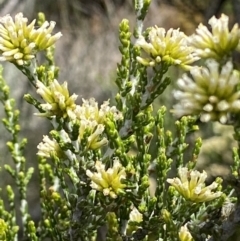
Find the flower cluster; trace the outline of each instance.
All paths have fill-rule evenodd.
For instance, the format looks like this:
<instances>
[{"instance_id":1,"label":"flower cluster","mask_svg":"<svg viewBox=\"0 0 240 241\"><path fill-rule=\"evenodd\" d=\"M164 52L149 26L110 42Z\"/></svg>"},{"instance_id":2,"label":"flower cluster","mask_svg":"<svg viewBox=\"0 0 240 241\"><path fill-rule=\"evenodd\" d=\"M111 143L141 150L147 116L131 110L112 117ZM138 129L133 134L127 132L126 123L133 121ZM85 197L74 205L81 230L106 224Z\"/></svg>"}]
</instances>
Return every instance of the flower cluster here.
<instances>
[{"instance_id":1,"label":"flower cluster","mask_svg":"<svg viewBox=\"0 0 240 241\"><path fill-rule=\"evenodd\" d=\"M127 230L127 235L132 235L135 231L141 227L141 223L143 222L143 215L139 212L137 208L133 206L131 212L129 214L129 219L127 225L126 232Z\"/></svg>"},{"instance_id":2,"label":"flower cluster","mask_svg":"<svg viewBox=\"0 0 240 241\"><path fill-rule=\"evenodd\" d=\"M78 121L80 125L79 132L79 142L81 143L82 140L86 134L87 133L88 138L87 142L88 148L93 149L97 149L104 145L108 142L106 138L101 136L104 131L105 128L104 123L105 118L109 115L113 115L111 116L115 119L113 120L118 120L122 118L122 114L117 110L115 106L111 107L109 105L109 101L105 101L99 109L98 104L93 97L89 100L87 100L83 99L83 104L80 106L78 105L75 110L76 121Z\"/></svg>"},{"instance_id":3,"label":"flower cluster","mask_svg":"<svg viewBox=\"0 0 240 241\"><path fill-rule=\"evenodd\" d=\"M88 148L94 150L99 148L108 143L107 137L103 137L103 133L105 128L104 124L105 118L111 116L115 121L121 119L122 119L122 114L117 110L115 106L110 107L108 101L105 101L99 109L98 104L93 98L89 100L83 99L83 105L76 105L75 100L77 99L77 95L74 94L70 96L67 86L67 84L65 81L61 86L56 79L49 86L45 86L42 82L38 81L36 82L37 89L37 93L40 94L43 99L46 103L40 104L41 109L45 112L36 114L36 115L47 117L59 117L68 118L72 124L77 123L79 126L79 130L78 141L80 145L83 144ZM41 154L45 152L46 143L39 145L39 148L42 149ZM82 143L82 139L86 139L84 143Z\"/></svg>"},{"instance_id":4,"label":"flower cluster","mask_svg":"<svg viewBox=\"0 0 240 241\"><path fill-rule=\"evenodd\" d=\"M143 216L138 210L135 206L130 213L129 216L129 221L132 222L141 223L143 220Z\"/></svg>"},{"instance_id":5,"label":"flower cluster","mask_svg":"<svg viewBox=\"0 0 240 241\"><path fill-rule=\"evenodd\" d=\"M205 185L205 181L207 177L207 175L205 171L204 170L201 174L199 171L195 170L189 171L188 168L182 167L180 167L178 171L179 175L179 178L167 179L167 182L171 184L185 199L198 203L199 202L205 202L210 201L219 197L223 194L219 191L213 192L211 191L218 187L218 183L214 181L211 185L207 186Z\"/></svg>"},{"instance_id":6,"label":"flower cluster","mask_svg":"<svg viewBox=\"0 0 240 241\"><path fill-rule=\"evenodd\" d=\"M209 21L210 26L211 24L212 32L209 31L207 27L200 23L199 27L197 28L196 33L190 38L190 42L193 47L195 47L194 51L199 57L204 58L213 58L219 60L230 53L238 47L240 35L240 30L237 23L234 25L231 31L229 31L228 23L229 19L226 15L222 14L218 20L214 15Z\"/></svg>"},{"instance_id":7,"label":"flower cluster","mask_svg":"<svg viewBox=\"0 0 240 241\"><path fill-rule=\"evenodd\" d=\"M98 122L97 121L83 120L85 119L81 120L80 121L79 136L78 140L81 145L82 143L82 141L87 134L87 146L88 148L93 150L98 149L103 146L107 144L108 142L107 138L102 136L105 128L103 124L98 124Z\"/></svg>"},{"instance_id":8,"label":"flower cluster","mask_svg":"<svg viewBox=\"0 0 240 241\"><path fill-rule=\"evenodd\" d=\"M40 107L46 112L38 114L40 116L44 116L48 117L59 116L66 118L67 117L74 118L75 116L74 112L76 107L75 100L77 99L77 95L73 94L74 95L70 96L69 93L67 85L67 82L64 82L61 86L56 79L49 86L45 86L42 82L38 81L37 81L36 85L37 87L37 91L36 91L43 99L46 103L40 105Z\"/></svg>"},{"instance_id":9,"label":"flower cluster","mask_svg":"<svg viewBox=\"0 0 240 241\"><path fill-rule=\"evenodd\" d=\"M52 36L51 34L55 25L55 22L50 22L45 21L38 29L35 29L35 24L36 20L34 20L29 24L27 26L28 19L24 17L22 13L18 13L14 19L9 15L0 18L0 61L9 61L15 64L19 65L23 65L28 63L28 61L34 58L36 53L49 47L55 43L62 35L60 32Z\"/></svg>"},{"instance_id":10,"label":"flower cluster","mask_svg":"<svg viewBox=\"0 0 240 241\"><path fill-rule=\"evenodd\" d=\"M109 169L105 170L105 165L99 161L96 161L95 167L97 172L94 172L94 173L89 170L86 171L87 176L90 177L91 181L91 186L92 188L101 192L106 196L110 196L110 197L115 199L121 193L122 193L126 185L122 183L122 180L126 178L126 175L125 170L120 163L118 159L114 159L112 168L107 168Z\"/></svg>"},{"instance_id":11,"label":"flower cluster","mask_svg":"<svg viewBox=\"0 0 240 241\"><path fill-rule=\"evenodd\" d=\"M98 104L93 97L88 100L82 99L83 103L81 106L78 105L75 110L76 118L79 119L83 119L92 121L96 121L100 124L102 124L104 121L106 116L112 113L115 120L118 120L122 118L122 114L119 112L115 106L110 107L109 105L109 101L104 101L99 110Z\"/></svg>"},{"instance_id":12,"label":"flower cluster","mask_svg":"<svg viewBox=\"0 0 240 241\"><path fill-rule=\"evenodd\" d=\"M154 66L162 62L164 62L170 65L179 65L185 68L189 68L189 65L198 59L193 54L193 48L188 45L188 37L182 32L178 30L170 29L166 32L165 28L152 27L149 32L148 37L148 41L142 36L137 40L136 45L141 47L151 58L137 57L137 60L144 65L149 66Z\"/></svg>"},{"instance_id":13,"label":"flower cluster","mask_svg":"<svg viewBox=\"0 0 240 241\"><path fill-rule=\"evenodd\" d=\"M43 140L37 147L39 151L38 151L37 155L45 158L49 158L53 155L58 156L58 157L63 155L64 154L59 145L54 138L52 141L47 135L43 136Z\"/></svg>"},{"instance_id":14,"label":"flower cluster","mask_svg":"<svg viewBox=\"0 0 240 241\"><path fill-rule=\"evenodd\" d=\"M185 225L181 227L179 233L179 237L180 241L193 241L193 238L187 227L187 225Z\"/></svg>"},{"instance_id":15,"label":"flower cluster","mask_svg":"<svg viewBox=\"0 0 240 241\"><path fill-rule=\"evenodd\" d=\"M222 123L226 123L228 119L229 113L240 112L240 92L237 88L239 81L239 73L233 69L233 65L230 61L220 68L219 64L215 60L210 60L206 62L208 68L193 67L190 71L192 78L185 74L184 76L177 81L177 85L180 89L173 92L174 96L177 101L173 111L177 116L188 115L199 115L202 122L214 121L219 121Z\"/></svg>"}]
</instances>

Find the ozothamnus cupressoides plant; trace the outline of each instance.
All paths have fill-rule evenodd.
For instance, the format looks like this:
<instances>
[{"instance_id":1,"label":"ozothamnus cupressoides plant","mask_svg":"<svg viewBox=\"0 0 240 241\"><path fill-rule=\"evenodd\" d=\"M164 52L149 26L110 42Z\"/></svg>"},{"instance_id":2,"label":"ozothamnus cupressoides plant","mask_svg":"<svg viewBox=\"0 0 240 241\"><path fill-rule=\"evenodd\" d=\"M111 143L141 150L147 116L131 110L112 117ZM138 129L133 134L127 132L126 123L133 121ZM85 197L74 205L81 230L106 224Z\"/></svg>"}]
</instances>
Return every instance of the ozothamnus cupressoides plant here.
<instances>
[{"instance_id":1,"label":"ozothamnus cupressoides plant","mask_svg":"<svg viewBox=\"0 0 240 241\"><path fill-rule=\"evenodd\" d=\"M166 29L156 26L144 29L143 23L151 0L135 0L136 21L134 31L130 32L129 21L124 18L119 25L120 52L122 56L117 68L116 77L117 91L114 106L107 100L100 105L94 98L83 99L81 105L77 104L77 94L69 92L67 81L61 84L58 78L58 69L54 61L54 44L63 35L59 33L53 34L55 23L46 21L44 15L40 13L38 19L31 22L20 13L13 18L10 14L0 18L0 60L12 63L27 77L36 91L36 96L26 93L25 100L36 108L36 118L46 118L51 124L52 130L44 135L34 162L38 162L38 171L26 166L27 161L23 154L27 140L20 138L19 112L11 96L9 87L1 75L0 80L0 97L5 113L2 123L11 136L7 143L14 165L5 164L1 168L1 173L8 172L14 181L15 187L8 185L2 188L8 197L0 199L0 241L18 241L21 233L24 239L37 241L50 240L63 241L104 240L187 241L225 241L233 238L239 228L240 194L239 190L240 118L240 80L239 71L234 65L232 57L234 52L239 50L240 29L236 23L230 31L227 16L213 17L209 20L210 30L201 23L192 36L187 36L178 29ZM198 122L217 122L234 127L234 135L237 145L233 150L232 175L229 181L222 187L222 177L207 182L207 171L195 169L202 142L199 136L190 144L187 138L189 133L198 131ZM165 119L166 107L153 105L155 101L173 81L177 87L173 92L175 103L171 111L178 118L173 131L166 130ZM28 185L34 172L40 176L38 186L40 194L41 217L39 222L35 222L29 212L27 193ZM169 79L168 74L172 66L183 69L184 73L179 79ZM40 64L37 60L38 52L44 52L46 61ZM18 198L21 205L15 204Z\"/></svg>"}]
</instances>

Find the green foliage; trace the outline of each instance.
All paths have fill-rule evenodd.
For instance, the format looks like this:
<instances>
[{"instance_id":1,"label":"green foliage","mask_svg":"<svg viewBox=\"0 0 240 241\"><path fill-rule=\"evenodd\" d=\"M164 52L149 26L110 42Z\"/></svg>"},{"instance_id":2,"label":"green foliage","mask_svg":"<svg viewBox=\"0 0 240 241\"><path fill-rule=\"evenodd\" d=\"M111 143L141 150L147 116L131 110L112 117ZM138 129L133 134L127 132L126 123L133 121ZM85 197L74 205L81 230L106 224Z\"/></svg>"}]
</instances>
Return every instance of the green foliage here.
<instances>
[{"instance_id":1,"label":"green foliage","mask_svg":"<svg viewBox=\"0 0 240 241\"><path fill-rule=\"evenodd\" d=\"M57 79L59 70L54 61L54 44L61 37L61 33L51 35L55 24L47 22L43 13L39 13L38 29L19 13L14 20L8 15L1 19L0 60L12 62L27 77L40 98L26 92L24 99L38 110L37 118L45 118L52 124L52 129L39 145L37 155L38 169L27 168L24 152L27 140L20 138L19 112L16 107L8 86L0 73L0 98L6 114L2 122L11 139L6 143L14 164L5 164L0 171L9 173L15 185L3 187L7 194L7 202L3 200L2 189L0 193L0 241L20 240L20 232L25 240L42 241L46 240L59 241L95 240L99 241L112 240L178 241L227 240L237 234L239 226L239 159L240 145L239 118L240 95L239 88L240 78L238 70L232 65L232 54L239 49L240 30L236 24L230 32L228 26L228 17L223 15L217 20L214 16L210 21L212 32L201 24L194 35L189 37L179 30L166 30L156 26L143 30L143 23L151 1L145 0L136 0L134 4L136 13L136 22L134 33L130 33L129 20L123 19L119 26L120 50L122 57L117 67L116 84L118 88L115 99L117 106L110 106L108 100L99 106L95 99L83 100L81 105L76 104L77 95L69 93L67 82L60 84ZM218 177L213 182L207 182L207 172L195 170L203 141L197 136L191 143L188 137L199 130L199 119L203 122L216 121L234 127L234 136L239 145L233 149L232 177L228 180ZM166 117L167 109L164 105L154 110L154 103L172 82L176 82L177 89L173 95L178 101L171 112L179 117L175 123L173 131L166 129ZM27 196L28 186L33 174L39 175L39 184L41 213L39 222L35 222L30 214ZM185 74L176 81L168 76L169 70L173 66L184 69ZM39 64L36 58L41 50L44 54L46 60ZM201 58L201 66L192 64ZM18 197L20 201L20 206L15 204Z\"/></svg>"}]
</instances>

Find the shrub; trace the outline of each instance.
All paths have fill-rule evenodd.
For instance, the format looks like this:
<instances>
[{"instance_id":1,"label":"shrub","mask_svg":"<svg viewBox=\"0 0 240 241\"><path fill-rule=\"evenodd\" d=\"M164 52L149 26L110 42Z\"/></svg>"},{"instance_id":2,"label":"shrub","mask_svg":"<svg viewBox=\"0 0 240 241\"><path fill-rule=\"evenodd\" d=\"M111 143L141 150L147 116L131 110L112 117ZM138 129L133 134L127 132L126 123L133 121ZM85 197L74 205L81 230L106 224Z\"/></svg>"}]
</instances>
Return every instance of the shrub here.
<instances>
[{"instance_id":1,"label":"shrub","mask_svg":"<svg viewBox=\"0 0 240 241\"><path fill-rule=\"evenodd\" d=\"M44 15L40 12L37 26L35 20L30 23L20 12L14 19L8 15L0 18L0 60L12 63L27 77L38 95L34 96L28 93L23 98L37 109L36 118L46 118L51 124L52 128L39 145L37 154L38 170L27 166L24 151L27 140L20 137L19 112L10 94L10 89L2 76L0 80L0 98L5 110L3 124L11 137L7 145L15 165L4 164L1 171L8 172L16 185L3 187L7 194L7 199L0 198L0 241L20 240L20 229L24 240L98 240L162 240L171 241L226 240L233 238L239 226L239 190L240 92L240 76L232 61L233 52L239 50L240 31L237 24L229 31L227 16L223 15L218 19L213 16L209 21L211 31L201 23L193 36L187 36L178 29L166 29L156 26L143 30L143 22L150 4L149 0L136 0L134 4L136 13L136 25L132 34L127 19L123 19L119 26L120 51L123 57L117 67L116 84L118 88L114 106L107 100L100 105L94 98L87 100L83 98L81 106L76 103L77 95L69 93L67 81L60 85L58 78L58 70L54 58L54 44L61 37L61 33L51 34L56 23L46 21ZM198 122L217 122L234 127L234 137L238 145L233 150L233 161L231 167L231 178L224 180L220 177L207 182L207 172L195 169L202 142L200 137L195 138L192 150L187 138L189 134L198 130ZM171 113L177 117L174 133L165 129L165 119L166 107L160 106L157 111L153 107L154 102L174 80L167 76L172 66L183 69L185 73L176 82L177 89L172 92L176 102ZM40 192L41 216L39 223L34 221L29 212L27 196L28 185L34 173L39 176L38 188ZM44 52L45 62L40 63L36 60L39 52ZM16 194L20 201L20 206L16 205ZM16 220L19 213L20 221Z\"/></svg>"}]
</instances>

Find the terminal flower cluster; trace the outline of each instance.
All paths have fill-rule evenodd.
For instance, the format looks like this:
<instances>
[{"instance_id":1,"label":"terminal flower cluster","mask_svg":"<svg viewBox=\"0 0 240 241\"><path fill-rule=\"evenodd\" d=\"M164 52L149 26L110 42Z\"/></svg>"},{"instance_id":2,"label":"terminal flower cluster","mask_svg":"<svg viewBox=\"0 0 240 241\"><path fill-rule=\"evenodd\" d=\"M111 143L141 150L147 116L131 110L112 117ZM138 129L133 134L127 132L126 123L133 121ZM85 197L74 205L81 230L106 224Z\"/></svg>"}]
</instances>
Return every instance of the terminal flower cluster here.
<instances>
[{"instance_id":1,"label":"terminal flower cluster","mask_svg":"<svg viewBox=\"0 0 240 241\"><path fill-rule=\"evenodd\" d=\"M132 235L137 229L141 227L141 223L143 222L143 217L142 212L141 214L135 206L133 206L131 212L129 214L129 219L127 225L127 229L126 227L127 233L128 235Z\"/></svg>"},{"instance_id":2,"label":"terminal flower cluster","mask_svg":"<svg viewBox=\"0 0 240 241\"><path fill-rule=\"evenodd\" d=\"M116 121L120 119L122 119L122 114L117 110L115 106L110 107L109 105L109 101L105 101L99 108L97 103L94 98L92 98L88 100L83 99L83 104L77 106L74 113L75 113L75 121L78 121L80 125L79 132L79 141L81 145L81 143L83 139L87 132L88 138L88 148L93 149L97 149L104 145L108 143L107 137L103 137L103 133L105 128L104 122L106 117L108 116L112 116L112 118Z\"/></svg>"},{"instance_id":3,"label":"terminal flower cluster","mask_svg":"<svg viewBox=\"0 0 240 241\"><path fill-rule=\"evenodd\" d=\"M122 181L127 178L126 177L125 169L120 163L118 159L114 159L113 164L114 165L110 168L106 169L105 165L100 161L96 161L95 167L97 172L93 172L89 170L86 171L87 176L91 179L91 187L96 190L102 192L104 196L109 196L114 199L121 193L123 193L126 185L122 183Z\"/></svg>"},{"instance_id":4,"label":"terminal flower cluster","mask_svg":"<svg viewBox=\"0 0 240 241\"><path fill-rule=\"evenodd\" d=\"M47 135L44 135L43 138L43 140L37 147L39 151L38 151L37 155L45 158L49 158L53 155L58 157L63 155L64 154L56 140L52 139L54 140L50 139Z\"/></svg>"},{"instance_id":5,"label":"terminal flower cluster","mask_svg":"<svg viewBox=\"0 0 240 241\"><path fill-rule=\"evenodd\" d=\"M129 216L129 221L132 222L141 223L143 220L143 216L138 210L135 206L130 213Z\"/></svg>"},{"instance_id":6,"label":"terminal flower cluster","mask_svg":"<svg viewBox=\"0 0 240 241\"><path fill-rule=\"evenodd\" d=\"M104 101L102 105L101 105L99 110L98 103L94 98L90 98L89 100L82 99L83 103L82 105L78 105L75 110L75 114L77 119L83 119L92 121L96 121L100 124L102 124L104 121L107 115L112 114L114 119L117 120L122 119L122 115L117 109L115 106L110 107L109 105L109 101Z\"/></svg>"},{"instance_id":7,"label":"terminal flower cluster","mask_svg":"<svg viewBox=\"0 0 240 241\"><path fill-rule=\"evenodd\" d=\"M188 115L199 115L202 122L214 121L219 121L222 123L226 123L228 119L229 113L235 113L240 111L240 92L237 88L239 84L239 71L233 70L233 66L232 62L227 62L225 66L220 67L218 63L212 59L207 62L207 68L193 67L190 71L192 78L185 74L184 76L177 81L177 85L180 89L173 92L174 96L177 101L173 111L177 116Z\"/></svg>"},{"instance_id":8,"label":"terminal flower cluster","mask_svg":"<svg viewBox=\"0 0 240 241\"><path fill-rule=\"evenodd\" d=\"M49 47L53 45L62 35L60 32L54 35L51 34L55 26L55 22L50 22L45 21L37 30L35 24L36 20L34 20L28 25L28 19L24 17L22 13L18 13L14 19L9 15L0 18L0 61L8 61L21 66L22 65L27 64L30 60L34 58L36 53Z\"/></svg>"},{"instance_id":9,"label":"terminal flower cluster","mask_svg":"<svg viewBox=\"0 0 240 241\"><path fill-rule=\"evenodd\" d=\"M40 116L44 116L49 117L58 116L66 118L67 117L74 118L75 114L74 113L76 107L75 100L76 100L78 95L74 94L70 96L68 89L67 82L64 82L61 86L57 80L54 80L49 86L45 86L42 82L38 81L37 81L36 85L37 87L37 91L36 91L43 99L46 103L40 105L41 107L45 112L43 113L37 114Z\"/></svg>"},{"instance_id":10,"label":"terminal flower cluster","mask_svg":"<svg viewBox=\"0 0 240 241\"><path fill-rule=\"evenodd\" d=\"M187 225L185 225L181 227L179 233L179 237L180 241L194 241L194 240L192 236L187 227Z\"/></svg>"},{"instance_id":11,"label":"terminal flower cluster","mask_svg":"<svg viewBox=\"0 0 240 241\"><path fill-rule=\"evenodd\" d=\"M150 57L144 58L146 57L137 57L137 60L144 65L149 66L155 66L163 62L169 65L179 65L184 68L188 69L190 64L199 59L193 55L193 49L188 43L188 37L182 32L177 29L170 29L166 32L165 28L160 28L156 26L150 29L147 40L142 36L137 40L136 45L141 47Z\"/></svg>"},{"instance_id":12,"label":"terminal flower cluster","mask_svg":"<svg viewBox=\"0 0 240 241\"><path fill-rule=\"evenodd\" d=\"M190 38L190 42L193 47L195 47L195 51L196 55L202 58L213 58L219 60L226 56L236 49L239 43L240 34L240 30L238 24L234 25L231 31L229 31L228 23L230 19L226 15L222 14L218 20L214 15L209 21L212 31L210 32L207 27L200 23L197 29L195 34Z\"/></svg>"},{"instance_id":13,"label":"terminal flower cluster","mask_svg":"<svg viewBox=\"0 0 240 241\"><path fill-rule=\"evenodd\" d=\"M196 203L201 202L205 202L210 201L219 197L223 194L219 191L213 192L211 191L218 187L218 183L214 181L211 185L207 186L206 186L205 182L207 177L207 174L204 170L201 174L198 170L193 170L189 171L188 168L184 167L180 167L178 171L179 175L179 179L178 177L171 179L167 179L167 182L171 184L178 192L180 194L186 199Z\"/></svg>"},{"instance_id":14,"label":"terminal flower cluster","mask_svg":"<svg viewBox=\"0 0 240 241\"><path fill-rule=\"evenodd\" d=\"M49 86L45 86L42 82L38 81L36 84L37 88L37 92L43 99L47 103L40 104L41 109L45 112L36 114L36 115L47 117L58 117L69 118L70 122L79 124L79 133L78 140L81 146L83 139L87 137L87 148L92 149L97 149L108 143L107 137L103 137L104 129L105 129L104 122L107 117L111 117L116 121L122 119L122 115L115 106L109 107L109 101L105 101L99 109L98 104L93 98L87 100L83 99L83 105L76 105L75 101L77 97L76 93L70 96L66 81L61 86L56 79Z\"/></svg>"}]
</instances>

